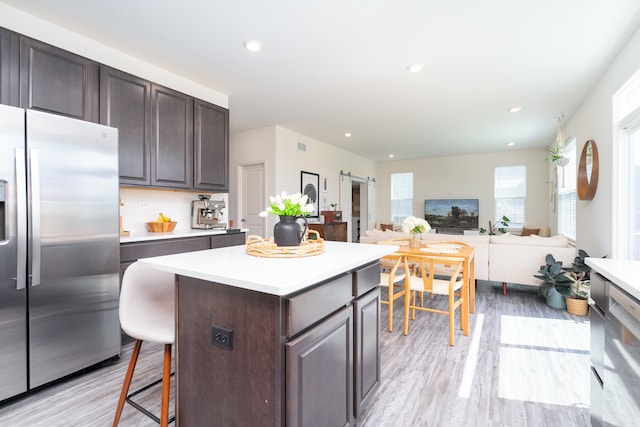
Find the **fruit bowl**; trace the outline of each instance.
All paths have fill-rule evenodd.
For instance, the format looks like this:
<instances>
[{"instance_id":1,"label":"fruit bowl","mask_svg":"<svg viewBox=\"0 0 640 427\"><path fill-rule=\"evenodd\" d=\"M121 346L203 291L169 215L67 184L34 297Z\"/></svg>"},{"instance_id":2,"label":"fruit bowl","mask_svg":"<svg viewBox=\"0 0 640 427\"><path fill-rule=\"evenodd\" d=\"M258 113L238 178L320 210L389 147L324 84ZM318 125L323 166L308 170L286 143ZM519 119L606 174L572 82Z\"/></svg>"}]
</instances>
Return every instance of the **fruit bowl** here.
<instances>
[{"instance_id":1,"label":"fruit bowl","mask_svg":"<svg viewBox=\"0 0 640 427\"><path fill-rule=\"evenodd\" d=\"M175 228L178 222L174 221L170 221L172 222L146 222L147 229L151 232L172 232Z\"/></svg>"}]
</instances>

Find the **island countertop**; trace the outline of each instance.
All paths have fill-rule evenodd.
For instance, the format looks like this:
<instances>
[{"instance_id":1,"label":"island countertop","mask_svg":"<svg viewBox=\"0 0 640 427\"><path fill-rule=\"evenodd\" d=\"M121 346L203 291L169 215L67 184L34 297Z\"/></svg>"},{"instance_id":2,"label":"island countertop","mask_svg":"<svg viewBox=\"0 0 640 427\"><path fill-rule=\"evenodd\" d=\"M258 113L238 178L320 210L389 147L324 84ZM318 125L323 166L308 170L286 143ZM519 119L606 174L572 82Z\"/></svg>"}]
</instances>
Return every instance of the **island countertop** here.
<instances>
[{"instance_id":1,"label":"island countertop","mask_svg":"<svg viewBox=\"0 0 640 427\"><path fill-rule=\"evenodd\" d=\"M597 258L589 257L585 259L586 264L601 274L621 288L636 298L640 300L640 285L639 281L640 273L640 261L636 260L611 259Z\"/></svg>"},{"instance_id":2,"label":"island countertop","mask_svg":"<svg viewBox=\"0 0 640 427\"><path fill-rule=\"evenodd\" d=\"M294 258L266 258L247 255L245 245L235 246L163 256L139 259L138 263L142 266L181 275L279 296L288 295L320 282L378 259L397 250L398 246L325 241L325 253L314 256Z\"/></svg>"},{"instance_id":3,"label":"island countertop","mask_svg":"<svg viewBox=\"0 0 640 427\"><path fill-rule=\"evenodd\" d=\"M171 232L150 232L146 231L132 232L129 236L120 236L120 243L123 244L159 240L163 240L183 238L191 238L196 237L231 234L225 229L178 229ZM247 232L249 229L241 229L240 232Z\"/></svg>"}]
</instances>

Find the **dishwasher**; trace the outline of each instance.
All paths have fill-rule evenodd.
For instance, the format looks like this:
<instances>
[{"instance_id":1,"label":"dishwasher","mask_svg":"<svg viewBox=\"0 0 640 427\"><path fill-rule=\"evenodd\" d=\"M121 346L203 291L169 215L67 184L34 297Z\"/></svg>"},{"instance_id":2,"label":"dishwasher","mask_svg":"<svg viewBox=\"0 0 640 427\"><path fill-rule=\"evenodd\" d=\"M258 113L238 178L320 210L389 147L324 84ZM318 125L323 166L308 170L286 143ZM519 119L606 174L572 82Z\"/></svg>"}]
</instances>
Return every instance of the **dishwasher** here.
<instances>
[{"instance_id":1,"label":"dishwasher","mask_svg":"<svg viewBox=\"0 0 640 427\"><path fill-rule=\"evenodd\" d=\"M640 302L636 299L612 283L608 283L608 309L606 313L605 328L605 348L603 388L604 399L603 412L603 425L608 426L625 426L638 425L640 418Z\"/></svg>"}]
</instances>

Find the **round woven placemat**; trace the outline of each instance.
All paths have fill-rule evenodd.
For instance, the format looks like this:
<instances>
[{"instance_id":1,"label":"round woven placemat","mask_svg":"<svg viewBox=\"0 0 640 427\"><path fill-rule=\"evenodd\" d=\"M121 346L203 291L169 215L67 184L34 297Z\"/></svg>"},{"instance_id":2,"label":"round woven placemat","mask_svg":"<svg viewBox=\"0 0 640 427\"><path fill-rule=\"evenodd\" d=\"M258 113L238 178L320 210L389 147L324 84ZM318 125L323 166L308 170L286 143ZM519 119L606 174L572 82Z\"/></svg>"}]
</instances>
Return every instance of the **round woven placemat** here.
<instances>
[{"instance_id":1,"label":"round woven placemat","mask_svg":"<svg viewBox=\"0 0 640 427\"><path fill-rule=\"evenodd\" d=\"M309 230L309 237L315 233L316 240L309 239L297 246L277 246L274 242L272 238L265 238L255 235L248 235L246 245L246 253L252 256L272 258L286 258L305 257L318 255L324 253L324 239L319 237L319 233L313 230Z\"/></svg>"}]
</instances>

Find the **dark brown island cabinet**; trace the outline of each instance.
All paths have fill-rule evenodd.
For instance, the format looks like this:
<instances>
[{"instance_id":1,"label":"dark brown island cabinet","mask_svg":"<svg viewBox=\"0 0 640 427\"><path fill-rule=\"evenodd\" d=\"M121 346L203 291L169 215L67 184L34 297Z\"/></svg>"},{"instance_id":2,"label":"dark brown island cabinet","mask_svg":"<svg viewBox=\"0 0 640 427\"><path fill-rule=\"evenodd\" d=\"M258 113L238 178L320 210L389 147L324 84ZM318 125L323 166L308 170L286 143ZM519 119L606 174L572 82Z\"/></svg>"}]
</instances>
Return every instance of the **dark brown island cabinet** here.
<instances>
[{"instance_id":1,"label":"dark brown island cabinet","mask_svg":"<svg viewBox=\"0 0 640 427\"><path fill-rule=\"evenodd\" d=\"M179 274L177 288L177 330L176 345L177 422L180 427L200 426L353 426L380 384L380 320L379 263L376 259L333 275L289 294L279 295ZM202 266L202 260L217 256L229 259L239 257L244 249L227 248L231 251L202 251L194 262ZM171 271L171 256L148 259L160 269ZM260 265L266 265L263 259L257 259L249 269L260 275ZM218 274L215 268L210 268L211 274Z\"/></svg>"}]
</instances>

